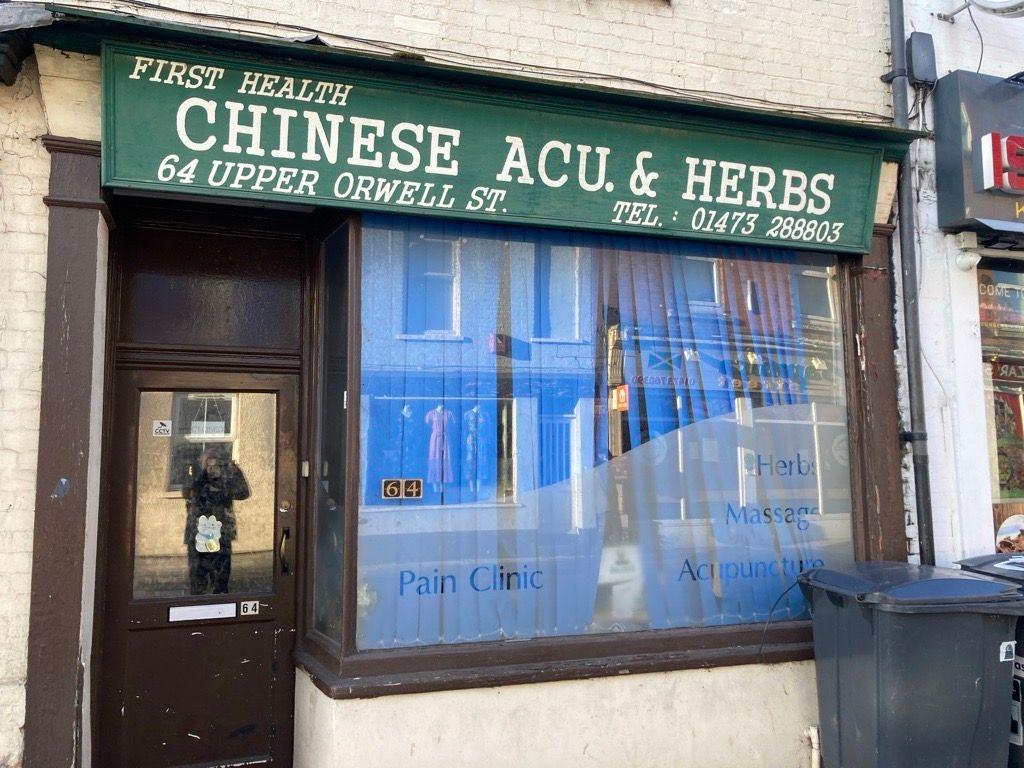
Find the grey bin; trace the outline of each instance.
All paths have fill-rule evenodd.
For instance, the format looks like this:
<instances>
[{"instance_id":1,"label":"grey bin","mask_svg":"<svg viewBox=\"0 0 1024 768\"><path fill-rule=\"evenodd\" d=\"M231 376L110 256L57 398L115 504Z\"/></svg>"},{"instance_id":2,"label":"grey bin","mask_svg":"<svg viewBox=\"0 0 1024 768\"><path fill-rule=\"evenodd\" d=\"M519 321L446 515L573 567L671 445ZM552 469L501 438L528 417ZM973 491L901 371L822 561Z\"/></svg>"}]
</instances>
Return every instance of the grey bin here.
<instances>
[{"instance_id":1,"label":"grey bin","mask_svg":"<svg viewBox=\"0 0 1024 768\"><path fill-rule=\"evenodd\" d=\"M1012 669L1012 643L1017 617L1024 614L1024 597L1013 584L953 569L886 562L869 562L842 569L819 568L800 575L799 582L812 608L823 768L1001 768L1007 764L1009 709Z\"/></svg>"},{"instance_id":2,"label":"grey bin","mask_svg":"<svg viewBox=\"0 0 1024 768\"><path fill-rule=\"evenodd\" d=\"M1024 700L1024 664L1018 654L1013 663L1013 674L1012 689L1010 694L1009 741L1009 768L1024 768L1024 717L1022 717L1022 700ZM957 563L964 570L1011 580L1020 587L1024 587L1024 555L1016 554L1002 554L998 555L988 555L962 560ZM1016 632L1017 653L1024 654L1024 620L1018 620Z\"/></svg>"}]
</instances>

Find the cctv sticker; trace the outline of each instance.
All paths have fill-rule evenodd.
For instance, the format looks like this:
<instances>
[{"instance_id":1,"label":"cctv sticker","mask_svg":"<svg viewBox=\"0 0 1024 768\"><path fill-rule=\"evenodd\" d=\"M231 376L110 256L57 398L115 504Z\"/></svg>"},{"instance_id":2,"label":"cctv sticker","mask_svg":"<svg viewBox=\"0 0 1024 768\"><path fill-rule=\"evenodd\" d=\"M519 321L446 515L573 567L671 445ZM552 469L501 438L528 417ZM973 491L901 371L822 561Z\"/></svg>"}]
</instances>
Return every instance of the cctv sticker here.
<instances>
[{"instance_id":1,"label":"cctv sticker","mask_svg":"<svg viewBox=\"0 0 1024 768\"><path fill-rule=\"evenodd\" d=\"M172 421L168 420L153 420L152 433L154 437L170 437L172 434Z\"/></svg>"},{"instance_id":2,"label":"cctv sticker","mask_svg":"<svg viewBox=\"0 0 1024 768\"><path fill-rule=\"evenodd\" d=\"M1000 657L999 655L1000 662L1013 662L1015 659L1016 641L1007 641L1000 644Z\"/></svg>"}]
</instances>

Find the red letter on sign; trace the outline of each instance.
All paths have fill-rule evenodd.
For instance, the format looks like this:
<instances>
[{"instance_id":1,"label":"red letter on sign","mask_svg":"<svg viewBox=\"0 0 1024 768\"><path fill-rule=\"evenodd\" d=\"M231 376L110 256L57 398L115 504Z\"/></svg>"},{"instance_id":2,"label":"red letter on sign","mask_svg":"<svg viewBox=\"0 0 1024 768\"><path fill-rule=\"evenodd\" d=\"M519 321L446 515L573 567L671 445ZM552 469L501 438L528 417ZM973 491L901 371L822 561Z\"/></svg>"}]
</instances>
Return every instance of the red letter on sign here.
<instances>
[{"instance_id":1,"label":"red letter on sign","mask_svg":"<svg viewBox=\"0 0 1024 768\"><path fill-rule=\"evenodd\" d=\"M1006 191L1024 195L1024 136L1009 136L1002 141L1003 155L1002 159L1004 164L1002 182L1002 188Z\"/></svg>"},{"instance_id":2,"label":"red letter on sign","mask_svg":"<svg viewBox=\"0 0 1024 768\"><path fill-rule=\"evenodd\" d=\"M980 144L982 163L983 185L986 190L998 189L1015 194L1024 194L1024 136L1009 136L1004 139L999 133L990 133L983 136Z\"/></svg>"},{"instance_id":3,"label":"red letter on sign","mask_svg":"<svg viewBox=\"0 0 1024 768\"><path fill-rule=\"evenodd\" d=\"M1002 161L1002 145L1000 133L990 133L983 136L980 141L983 177L983 186L985 190L989 190L1001 188L1003 172Z\"/></svg>"}]
</instances>

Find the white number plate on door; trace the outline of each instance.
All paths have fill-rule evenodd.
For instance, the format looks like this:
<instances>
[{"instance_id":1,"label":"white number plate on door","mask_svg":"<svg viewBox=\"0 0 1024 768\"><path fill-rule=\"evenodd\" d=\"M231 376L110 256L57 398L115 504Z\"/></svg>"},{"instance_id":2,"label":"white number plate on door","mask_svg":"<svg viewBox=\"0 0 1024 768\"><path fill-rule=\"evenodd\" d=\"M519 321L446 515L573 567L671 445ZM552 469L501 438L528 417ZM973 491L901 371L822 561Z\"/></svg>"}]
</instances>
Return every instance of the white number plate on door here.
<instances>
[{"instance_id":1,"label":"white number plate on door","mask_svg":"<svg viewBox=\"0 0 1024 768\"><path fill-rule=\"evenodd\" d=\"M169 622L232 618L236 617L236 603L221 603L217 604L175 606L169 607Z\"/></svg>"},{"instance_id":2,"label":"white number plate on door","mask_svg":"<svg viewBox=\"0 0 1024 768\"><path fill-rule=\"evenodd\" d=\"M251 601L243 601L239 603L239 615L243 616L259 614L260 605L258 600Z\"/></svg>"}]
</instances>

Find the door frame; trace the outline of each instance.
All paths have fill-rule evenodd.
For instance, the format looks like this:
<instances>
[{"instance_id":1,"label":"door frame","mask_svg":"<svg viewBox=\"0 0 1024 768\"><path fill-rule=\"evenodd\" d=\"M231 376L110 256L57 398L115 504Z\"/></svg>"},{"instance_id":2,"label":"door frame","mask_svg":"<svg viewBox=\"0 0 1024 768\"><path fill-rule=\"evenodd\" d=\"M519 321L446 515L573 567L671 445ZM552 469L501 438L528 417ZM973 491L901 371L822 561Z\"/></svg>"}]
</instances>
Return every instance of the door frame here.
<instances>
[{"instance_id":1,"label":"door frame","mask_svg":"<svg viewBox=\"0 0 1024 768\"><path fill-rule=\"evenodd\" d=\"M86 749L94 766L99 766L99 716L102 706L100 682L104 679L104 609L106 602L106 561L110 516L106 501L113 464L113 422L116 405L115 379L120 372L131 369L194 372L228 371L241 374L286 373L298 376L298 421L297 454L300 465L296 483L294 555L295 649L306 632L312 546L310 534L313 511L309 504L311 482L301 474L302 461L313 461L317 401L315 393L320 321L320 254L324 238L352 219L346 211L325 211L297 206L277 208L253 207L235 202L198 203L192 200L164 200L154 197L117 197L109 199L111 232L106 269L106 314L100 476L100 500L95 548L96 566L91 587L94 595L92 610L92 653L79 670L80 691L82 670L87 663L91 682L87 693L91 716L79 726L89 734ZM238 233L255 231L294 239L301 264L302 308L300 326L300 347L295 354L278 354L228 346L211 349L183 349L119 343L124 260L131 257L124 245L123 231L135 225L170 230L185 226L194 231L244 236ZM297 667L293 657L289 662L294 673Z\"/></svg>"},{"instance_id":2,"label":"door frame","mask_svg":"<svg viewBox=\"0 0 1024 768\"><path fill-rule=\"evenodd\" d=\"M131 565L122 571L128 581L119 585L117 596L109 592L114 575L108 571L104 584L105 597L112 600L97 606L105 628L116 627L120 638L110 637L99 650L109 650L111 643L119 643L121 664L127 663L128 626L137 631L174 628L166 619L167 602L195 605L241 601L257 597L255 592L233 592L226 594L182 595L175 598L136 598L131 594L134 581L137 512L138 444L140 431L140 394L147 392L212 391L277 392L275 411L275 483L273 495L274 516L272 593L281 600L271 603L271 622L282 622L277 609L290 609L291 621L276 626L297 629L298 611L296 596L302 556L298 545L305 490L300 470L301 378L298 373L264 373L136 368L117 371L114 388L116 400L110 414L112 436L119 437L119 468L131 464L131 476L116 483L108 476L104 504L108 523L116 518L120 525L108 526L103 544L109 553L115 544L119 562ZM271 721L276 730L275 751L284 750L291 754L294 729L294 678L287 669L279 669L279 685L273 687L271 709L278 715ZM94 715L97 723L96 755L104 755L104 749L114 743L124 747L123 741L111 737L109 729L116 718L118 703L110 697L122 681L111 676L116 672L108 663L96 678L95 688L101 699ZM290 527L288 586L282 590L279 555L280 531ZM216 625L268 622L240 617L216 621ZM293 426L294 431L283 451L282 427ZM282 499L293 498L291 510L283 515L278 508ZM186 622L179 627L205 626ZM293 649L297 635L293 632Z\"/></svg>"}]
</instances>

